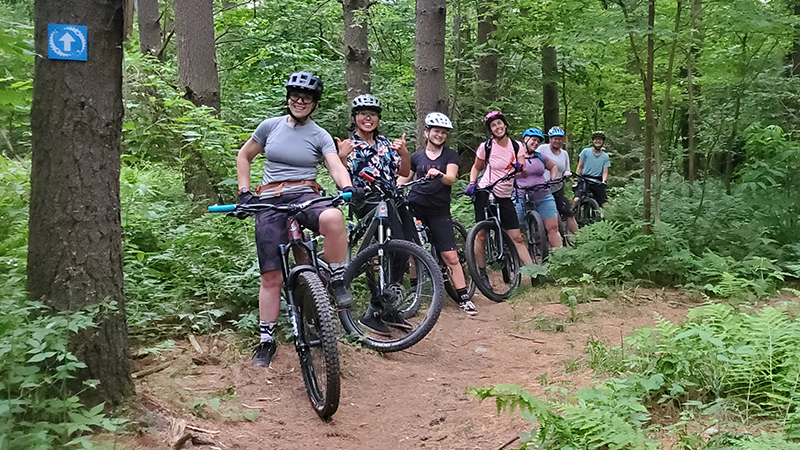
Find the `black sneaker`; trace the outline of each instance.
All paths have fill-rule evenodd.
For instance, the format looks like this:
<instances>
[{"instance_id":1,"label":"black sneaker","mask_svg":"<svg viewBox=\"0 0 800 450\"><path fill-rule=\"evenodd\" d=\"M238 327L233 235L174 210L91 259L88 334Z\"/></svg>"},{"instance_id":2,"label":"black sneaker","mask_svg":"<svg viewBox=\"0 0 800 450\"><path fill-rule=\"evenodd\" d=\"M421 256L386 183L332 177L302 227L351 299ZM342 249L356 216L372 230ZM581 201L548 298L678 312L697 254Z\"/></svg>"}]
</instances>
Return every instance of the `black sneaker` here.
<instances>
[{"instance_id":1,"label":"black sneaker","mask_svg":"<svg viewBox=\"0 0 800 450\"><path fill-rule=\"evenodd\" d=\"M330 293L337 307L342 308L350 308L354 301L352 296L348 288L344 282L342 275L332 277L329 287Z\"/></svg>"},{"instance_id":2,"label":"black sneaker","mask_svg":"<svg viewBox=\"0 0 800 450\"><path fill-rule=\"evenodd\" d=\"M394 309L390 311L385 311L381 316L382 321L388 325L392 327L400 329L405 331L409 331L413 329L412 325L404 319L398 311Z\"/></svg>"},{"instance_id":3,"label":"black sneaker","mask_svg":"<svg viewBox=\"0 0 800 450\"><path fill-rule=\"evenodd\" d=\"M276 350L276 345L274 341L270 341L266 342L262 342L255 347L253 354L253 365L259 367L268 367L270 364L275 354Z\"/></svg>"},{"instance_id":4,"label":"black sneaker","mask_svg":"<svg viewBox=\"0 0 800 450\"><path fill-rule=\"evenodd\" d=\"M364 325L373 331L377 334L385 336L391 336L391 331L384 322L381 318L381 315L379 311L373 311L369 310L359 319L360 323Z\"/></svg>"}]
</instances>

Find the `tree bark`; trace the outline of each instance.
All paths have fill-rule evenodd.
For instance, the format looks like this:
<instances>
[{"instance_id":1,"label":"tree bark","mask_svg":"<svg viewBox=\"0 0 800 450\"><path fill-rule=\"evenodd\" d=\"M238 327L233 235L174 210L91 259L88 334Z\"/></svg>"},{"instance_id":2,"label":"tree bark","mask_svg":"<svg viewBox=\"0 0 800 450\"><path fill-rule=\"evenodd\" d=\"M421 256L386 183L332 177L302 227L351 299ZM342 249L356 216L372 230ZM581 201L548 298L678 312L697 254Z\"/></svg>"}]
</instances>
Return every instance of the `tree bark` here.
<instances>
[{"instance_id":1,"label":"tree bark","mask_svg":"<svg viewBox=\"0 0 800 450\"><path fill-rule=\"evenodd\" d=\"M653 174L655 179L653 197L653 221L657 224L660 220L660 201L661 173L662 169L661 156L666 145L662 145L661 135L664 127L664 123L668 121L670 116L669 111L671 104L671 91L673 76L674 59L676 54L678 39L678 34L680 30L680 19L683 5L682 0L678 0L674 25L673 36L668 62L667 75L665 86L665 91L661 110L654 135L654 141Z\"/></svg>"},{"instance_id":2,"label":"tree bark","mask_svg":"<svg viewBox=\"0 0 800 450\"><path fill-rule=\"evenodd\" d=\"M655 122L652 97L653 97L654 65L654 38L655 0L648 0L648 28L646 73L644 86L645 98L645 137L643 173L644 178L643 201L643 217L644 223L643 232L647 234L651 233L651 187L653 147L655 131Z\"/></svg>"},{"instance_id":3,"label":"tree bark","mask_svg":"<svg viewBox=\"0 0 800 450\"><path fill-rule=\"evenodd\" d=\"M196 1L190 0L175 0L175 25L177 40L178 66L180 88L185 91L184 97L197 106L208 106L218 114L220 109L220 88L215 53L213 10L213 2L209 0ZM218 194L212 181L210 172L203 160L202 153L190 146L186 146L187 154L184 163L184 180L186 193L201 204L212 204L218 202Z\"/></svg>"},{"instance_id":4,"label":"tree bark","mask_svg":"<svg viewBox=\"0 0 800 450\"><path fill-rule=\"evenodd\" d=\"M137 12L140 41L140 51L144 54L148 54L154 56L158 56L160 52L162 44L162 38L160 20L159 4L158 0L137 0Z\"/></svg>"},{"instance_id":5,"label":"tree bark","mask_svg":"<svg viewBox=\"0 0 800 450\"><path fill-rule=\"evenodd\" d=\"M492 1L486 0L477 3L478 24L477 37L478 45L483 48L478 61L478 78L482 82L483 94L483 99L486 104L492 104L497 98L497 92L496 87L498 71L498 56L496 51L489 43L492 34L496 29L495 22L498 18L492 10L494 5Z\"/></svg>"},{"instance_id":6,"label":"tree bark","mask_svg":"<svg viewBox=\"0 0 800 450\"><path fill-rule=\"evenodd\" d=\"M696 149L697 145L696 115L697 95L697 87L694 83L695 71L696 69L695 58L699 52L702 45L702 32L700 28L702 25L701 13L702 15L702 0L691 0L690 16L691 40L691 47L687 56L687 92L688 110L687 123L688 159L688 179L691 183L697 179L699 160Z\"/></svg>"},{"instance_id":7,"label":"tree bark","mask_svg":"<svg viewBox=\"0 0 800 450\"><path fill-rule=\"evenodd\" d=\"M36 0L34 4L35 48L38 55L48 55L48 24L64 22L64 11L68 11L72 20L88 27L88 58L86 62L51 60L41 56L36 57L31 119L32 145L31 189L27 275L27 288L31 299L44 302L58 311L75 311L110 300L116 302L116 308L96 317L96 326L80 333L71 340L70 349L87 367L80 372L74 388L78 392L82 380L96 379L100 381L98 388L85 391L82 396L89 403L107 402L115 406L135 391L130 373L123 283L122 232L120 213L120 183L121 127L123 114L122 83L123 0L110 0L87 2L72 0L53 1Z\"/></svg>"},{"instance_id":8,"label":"tree bark","mask_svg":"<svg viewBox=\"0 0 800 450\"><path fill-rule=\"evenodd\" d=\"M547 45L542 45L542 67L543 89L543 111L545 131L560 124L558 89L559 77L557 61L557 53L554 47Z\"/></svg>"},{"instance_id":9,"label":"tree bark","mask_svg":"<svg viewBox=\"0 0 800 450\"><path fill-rule=\"evenodd\" d=\"M462 9L461 0L456 0L452 22L454 67L454 81L452 100L450 107L450 118L455 123L459 122L460 116L460 102L462 95L466 95L464 83L469 77L469 66L462 63L464 56L463 43L470 40L469 35L469 21Z\"/></svg>"},{"instance_id":10,"label":"tree bark","mask_svg":"<svg viewBox=\"0 0 800 450\"><path fill-rule=\"evenodd\" d=\"M424 118L429 112L436 111L446 113L447 109L444 64L446 17L446 0L416 0L415 68L415 80L417 123L417 148L421 147L424 140Z\"/></svg>"},{"instance_id":11,"label":"tree bark","mask_svg":"<svg viewBox=\"0 0 800 450\"><path fill-rule=\"evenodd\" d=\"M194 1L190 0L175 0L175 24L177 39L178 67L180 88L185 91L185 97L197 106L201 105L211 107L218 113L220 109L220 86L217 68L214 37L213 4L211 0Z\"/></svg>"},{"instance_id":12,"label":"tree bark","mask_svg":"<svg viewBox=\"0 0 800 450\"><path fill-rule=\"evenodd\" d=\"M371 59L368 43L368 32L366 16L370 4L370 0L342 0L343 9L344 29L343 37L345 53L345 80L348 102L352 101L358 95L370 92L371 77L370 79Z\"/></svg>"}]
</instances>

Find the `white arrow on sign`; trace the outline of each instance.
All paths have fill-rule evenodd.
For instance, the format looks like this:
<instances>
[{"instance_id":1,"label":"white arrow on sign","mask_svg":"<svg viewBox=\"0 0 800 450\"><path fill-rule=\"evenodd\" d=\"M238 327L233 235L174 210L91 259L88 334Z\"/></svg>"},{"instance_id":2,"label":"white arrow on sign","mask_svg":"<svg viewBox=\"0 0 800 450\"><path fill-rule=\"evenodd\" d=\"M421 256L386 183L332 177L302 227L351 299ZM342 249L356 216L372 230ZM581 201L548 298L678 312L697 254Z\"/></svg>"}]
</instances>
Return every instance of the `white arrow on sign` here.
<instances>
[{"instance_id":1,"label":"white arrow on sign","mask_svg":"<svg viewBox=\"0 0 800 450\"><path fill-rule=\"evenodd\" d=\"M59 39L63 44L64 50L66 52L70 52L71 50L71 44L76 41L71 35L70 33L65 33L63 37Z\"/></svg>"}]
</instances>

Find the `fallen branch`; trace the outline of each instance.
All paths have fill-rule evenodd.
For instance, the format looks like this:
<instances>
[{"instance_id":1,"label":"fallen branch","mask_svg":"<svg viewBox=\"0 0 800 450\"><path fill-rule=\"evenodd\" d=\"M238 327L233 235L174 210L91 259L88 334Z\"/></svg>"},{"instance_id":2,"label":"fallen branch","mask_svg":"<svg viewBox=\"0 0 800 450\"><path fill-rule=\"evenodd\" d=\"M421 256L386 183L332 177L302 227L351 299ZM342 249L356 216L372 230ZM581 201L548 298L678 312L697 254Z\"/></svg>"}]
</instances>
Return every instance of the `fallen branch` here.
<instances>
[{"instance_id":1,"label":"fallen branch","mask_svg":"<svg viewBox=\"0 0 800 450\"><path fill-rule=\"evenodd\" d=\"M190 425L186 425L185 428L195 431L211 435L221 434L221 431L217 431L209 430L197 427Z\"/></svg>"},{"instance_id":2,"label":"fallen branch","mask_svg":"<svg viewBox=\"0 0 800 450\"><path fill-rule=\"evenodd\" d=\"M418 356L424 357L428 355L414 352L410 350L406 349L407 350L403 350L403 352L408 353L413 355Z\"/></svg>"},{"instance_id":3,"label":"fallen branch","mask_svg":"<svg viewBox=\"0 0 800 450\"><path fill-rule=\"evenodd\" d=\"M194 335L195 334L190 333L188 336L188 339L196 351L201 354L204 353L203 349L199 343Z\"/></svg>"},{"instance_id":4,"label":"fallen branch","mask_svg":"<svg viewBox=\"0 0 800 450\"><path fill-rule=\"evenodd\" d=\"M531 341L540 344L546 344L546 342L533 338L525 336L509 333L509 336L517 338Z\"/></svg>"},{"instance_id":5,"label":"fallen branch","mask_svg":"<svg viewBox=\"0 0 800 450\"><path fill-rule=\"evenodd\" d=\"M130 375L134 379L141 378L146 376L160 371L165 369L171 365L172 361L156 366L150 367L134 373Z\"/></svg>"},{"instance_id":6,"label":"fallen branch","mask_svg":"<svg viewBox=\"0 0 800 450\"><path fill-rule=\"evenodd\" d=\"M515 441L519 439L519 436L517 435L503 444L496 448L495 450L501 450L515 442Z\"/></svg>"}]
</instances>

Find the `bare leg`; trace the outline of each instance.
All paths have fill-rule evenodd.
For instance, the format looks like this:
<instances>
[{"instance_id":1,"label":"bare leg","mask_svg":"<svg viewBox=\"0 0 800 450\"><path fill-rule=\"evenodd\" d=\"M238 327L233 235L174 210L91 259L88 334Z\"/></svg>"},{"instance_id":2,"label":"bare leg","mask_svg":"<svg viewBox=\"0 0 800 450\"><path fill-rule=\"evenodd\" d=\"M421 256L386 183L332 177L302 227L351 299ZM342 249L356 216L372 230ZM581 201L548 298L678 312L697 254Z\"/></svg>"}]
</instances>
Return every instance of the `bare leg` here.
<instances>
[{"instance_id":1,"label":"bare leg","mask_svg":"<svg viewBox=\"0 0 800 450\"><path fill-rule=\"evenodd\" d=\"M342 212L338 209L333 208L324 210L320 215L319 222L320 234L325 238L323 246L326 259L328 263L340 263L345 261L347 253L347 235Z\"/></svg>"},{"instance_id":2,"label":"bare leg","mask_svg":"<svg viewBox=\"0 0 800 450\"><path fill-rule=\"evenodd\" d=\"M521 232L519 228L506 231L512 240L517 250L520 259L523 265L532 263L532 259L526 246Z\"/></svg>"},{"instance_id":3,"label":"bare leg","mask_svg":"<svg viewBox=\"0 0 800 450\"><path fill-rule=\"evenodd\" d=\"M261 284L259 292L259 317L261 322L277 322L280 311L280 293L283 277L280 270L273 270L261 274Z\"/></svg>"},{"instance_id":4,"label":"bare leg","mask_svg":"<svg viewBox=\"0 0 800 450\"><path fill-rule=\"evenodd\" d=\"M461 289L466 287L466 282L461 265L460 264L456 250L449 250L441 253L442 258L447 266L453 285L457 289Z\"/></svg>"},{"instance_id":5,"label":"bare leg","mask_svg":"<svg viewBox=\"0 0 800 450\"><path fill-rule=\"evenodd\" d=\"M549 243L551 247L562 247L562 238L559 231L558 222L558 217L553 217L555 218L543 219L544 226L547 232Z\"/></svg>"}]
</instances>

